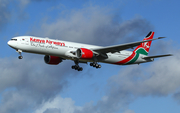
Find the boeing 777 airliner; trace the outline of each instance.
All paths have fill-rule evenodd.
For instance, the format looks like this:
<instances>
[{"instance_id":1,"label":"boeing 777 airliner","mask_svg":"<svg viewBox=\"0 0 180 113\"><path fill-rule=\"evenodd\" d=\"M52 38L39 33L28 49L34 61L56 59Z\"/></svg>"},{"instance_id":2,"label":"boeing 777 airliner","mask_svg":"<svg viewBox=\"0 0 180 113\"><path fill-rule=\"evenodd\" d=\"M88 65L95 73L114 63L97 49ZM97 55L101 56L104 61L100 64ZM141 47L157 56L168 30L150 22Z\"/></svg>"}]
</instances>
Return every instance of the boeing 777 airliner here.
<instances>
[{"instance_id":1,"label":"boeing 777 airliner","mask_svg":"<svg viewBox=\"0 0 180 113\"><path fill-rule=\"evenodd\" d=\"M71 68L77 70L82 72L83 68L79 66L79 63L85 63L90 62L90 66L96 67L97 68L101 68L101 65L97 63L99 62L113 64L120 65L139 64L141 63L150 62L154 60L154 58L169 56L171 56L171 54L162 55L154 56L147 56L151 45L151 41L163 38L165 37L160 37L153 39L154 33L155 32L151 32L143 39L145 40L141 41L129 43L117 45L104 47L92 45L77 43L59 40L56 40L47 38L43 38L31 36L23 36L15 37L8 41L8 45L14 49L20 54L19 59L23 58L21 53L24 52L39 54L41 54L45 55L44 58L45 63L53 65L56 65L60 63L64 60L66 59L73 60L75 64ZM129 49L134 47L136 47L137 48L133 51L128 51L125 49Z\"/></svg>"}]
</instances>

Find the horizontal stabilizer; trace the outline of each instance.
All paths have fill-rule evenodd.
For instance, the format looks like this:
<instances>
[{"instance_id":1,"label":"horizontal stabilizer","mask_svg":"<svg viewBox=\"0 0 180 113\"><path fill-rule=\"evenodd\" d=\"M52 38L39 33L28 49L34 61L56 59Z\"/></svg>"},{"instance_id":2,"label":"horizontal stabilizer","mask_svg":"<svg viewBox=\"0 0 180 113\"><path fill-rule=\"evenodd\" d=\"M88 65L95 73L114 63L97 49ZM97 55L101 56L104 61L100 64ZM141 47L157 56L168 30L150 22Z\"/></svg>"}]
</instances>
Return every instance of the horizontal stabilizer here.
<instances>
[{"instance_id":1,"label":"horizontal stabilizer","mask_svg":"<svg viewBox=\"0 0 180 113\"><path fill-rule=\"evenodd\" d=\"M165 37L158 37L158 39L167 38Z\"/></svg>"},{"instance_id":2,"label":"horizontal stabilizer","mask_svg":"<svg viewBox=\"0 0 180 113\"><path fill-rule=\"evenodd\" d=\"M172 54L165 54L167 55L163 55L151 56L144 57L143 59L147 59L156 58L163 57L172 56Z\"/></svg>"}]
</instances>

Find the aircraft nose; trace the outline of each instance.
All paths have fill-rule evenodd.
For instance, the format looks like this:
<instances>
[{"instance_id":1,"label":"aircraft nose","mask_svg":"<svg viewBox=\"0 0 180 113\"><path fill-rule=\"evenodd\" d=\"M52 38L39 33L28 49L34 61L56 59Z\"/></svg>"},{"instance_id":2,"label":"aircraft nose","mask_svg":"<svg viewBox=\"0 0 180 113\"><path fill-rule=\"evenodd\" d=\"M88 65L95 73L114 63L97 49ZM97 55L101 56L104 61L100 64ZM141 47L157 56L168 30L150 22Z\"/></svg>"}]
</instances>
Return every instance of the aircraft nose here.
<instances>
[{"instance_id":1,"label":"aircraft nose","mask_svg":"<svg viewBox=\"0 0 180 113\"><path fill-rule=\"evenodd\" d=\"M9 41L6 43L10 46L11 45L11 41Z\"/></svg>"},{"instance_id":2,"label":"aircraft nose","mask_svg":"<svg viewBox=\"0 0 180 113\"><path fill-rule=\"evenodd\" d=\"M16 46L16 42L10 40L10 41L7 42L7 43L10 47L15 48Z\"/></svg>"}]
</instances>

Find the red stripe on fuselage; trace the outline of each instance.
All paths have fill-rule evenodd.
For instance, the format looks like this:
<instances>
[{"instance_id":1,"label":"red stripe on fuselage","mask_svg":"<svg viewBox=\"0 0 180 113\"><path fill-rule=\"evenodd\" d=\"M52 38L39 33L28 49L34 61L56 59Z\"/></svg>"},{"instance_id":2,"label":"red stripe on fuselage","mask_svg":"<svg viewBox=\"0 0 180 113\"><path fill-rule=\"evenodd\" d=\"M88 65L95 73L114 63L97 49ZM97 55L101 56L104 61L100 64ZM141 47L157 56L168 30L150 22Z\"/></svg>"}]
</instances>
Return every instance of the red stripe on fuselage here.
<instances>
[{"instance_id":1,"label":"red stripe on fuselage","mask_svg":"<svg viewBox=\"0 0 180 113\"><path fill-rule=\"evenodd\" d=\"M135 57L136 53L134 51L129 57L123 60L113 64L120 64L118 65L125 64L130 61Z\"/></svg>"}]
</instances>

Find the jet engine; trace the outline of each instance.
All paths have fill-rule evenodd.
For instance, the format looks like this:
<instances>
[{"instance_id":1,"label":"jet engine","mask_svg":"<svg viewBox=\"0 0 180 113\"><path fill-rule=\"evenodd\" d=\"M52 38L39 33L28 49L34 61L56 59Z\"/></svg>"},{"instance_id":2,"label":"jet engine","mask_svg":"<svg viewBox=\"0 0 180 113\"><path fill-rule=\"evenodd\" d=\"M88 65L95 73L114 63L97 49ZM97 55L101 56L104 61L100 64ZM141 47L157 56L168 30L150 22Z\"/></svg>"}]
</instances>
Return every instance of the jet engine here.
<instances>
[{"instance_id":1,"label":"jet engine","mask_svg":"<svg viewBox=\"0 0 180 113\"><path fill-rule=\"evenodd\" d=\"M89 59L93 58L93 52L91 50L84 48L79 48L79 50L78 48L76 52L77 58L85 59Z\"/></svg>"},{"instance_id":2,"label":"jet engine","mask_svg":"<svg viewBox=\"0 0 180 113\"><path fill-rule=\"evenodd\" d=\"M62 59L59 57L55 56L45 55L44 58L45 63L47 64L56 65L60 63L61 61L62 63Z\"/></svg>"}]
</instances>

